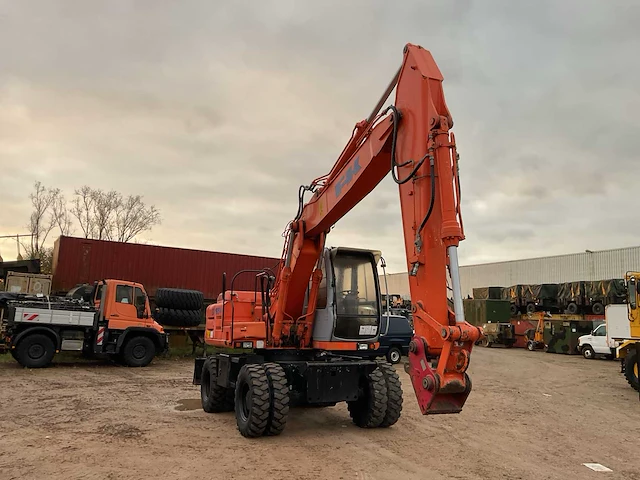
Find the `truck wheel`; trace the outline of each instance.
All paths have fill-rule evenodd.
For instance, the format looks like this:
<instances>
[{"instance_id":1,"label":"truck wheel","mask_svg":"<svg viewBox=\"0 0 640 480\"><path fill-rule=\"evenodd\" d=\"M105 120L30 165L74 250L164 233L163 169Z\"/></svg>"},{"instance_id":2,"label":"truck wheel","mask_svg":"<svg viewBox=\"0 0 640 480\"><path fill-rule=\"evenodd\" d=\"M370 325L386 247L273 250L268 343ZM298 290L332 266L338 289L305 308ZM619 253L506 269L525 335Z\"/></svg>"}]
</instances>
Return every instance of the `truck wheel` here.
<instances>
[{"instance_id":1,"label":"truck wheel","mask_svg":"<svg viewBox=\"0 0 640 480\"><path fill-rule=\"evenodd\" d=\"M392 364L396 364L400 362L402 355L401 351L398 347L392 346L386 355L387 360Z\"/></svg>"},{"instance_id":2,"label":"truck wheel","mask_svg":"<svg viewBox=\"0 0 640 480\"><path fill-rule=\"evenodd\" d=\"M354 424L362 428L374 428L380 426L386 415L388 399L387 394L387 385L383 374L379 368L368 375L362 377L360 387L360 394L358 400L347 402L348 410Z\"/></svg>"},{"instance_id":3,"label":"truck wheel","mask_svg":"<svg viewBox=\"0 0 640 480\"><path fill-rule=\"evenodd\" d=\"M577 314L578 312L578 307L576 303L574 302L572 302L567 305L567 313L572 314Z\"/></svg>"},{"instance_id":4,"label":"truck wheel","mask_svg":"<svg viewBox=\"0 0 640 480\"><path fill-rule=\"evenodd\" d=\"M53 341L49 336L42 334L31 334L20 340L15 350L15 357L19 364L28 368L41 368L50 364L55 354L55 345Z\"/></svg>"},{"instance_id":5,"label":"truck wheel","mask_svg":"<svg viewBox=\"0 0 640 480\"><path fill-rule=\"evenodd\" d=\"M598 315L602 315L604 312L604 308L603 304L598 302L599 303L594 303L592 306L592 310L593 314Z\"/></svg>"},{"instance_id":6,"label":"truck wheel","mask_svg":"<svg viewBox=\"0 0 640 480\"><path fill-rule=\"evenodd\" d=\"M289 390L286 375L284 369L279 365L275 363L267 363L263 365L267 377L270 395L269 417L265 428L264 435L274 436L281 434L286 425L289 409Z\"/></svg>"},{"instance_id":7,"label":"truck wheel","mask_svg":"<svg viewBox=\"0 0 640 480\"><path fill-rule=\"evenodd\" d=\"M584 345L582 349L582 354L584 358L589 359L594 359L595 357L595 353L593 349L590 345Z\"/></svg>"},{"instance_id":8,"label":"truck wheel","mask_svg":"<svg viewBox=\"0 0 640 480\"><path fill-rule=\"evenodd\" d=\"M536 308L535 304L531 303L528 303L526 307L526 312L531 314L536 312Z\"/></svg>"},{"instance_id":9,"label":"truck wheel","mask_svg":"<svg viewBox=\"0 0 640 480\"><path fill-rule=\"evenodd\" d=\"M201 402L203 410L208 413L216 413L233 411L234 407L234 389L222 387L216 383L217 373L217 359L210 357L204 361L201 379Z\"/></svg>"},{"instance_id":10,"label":"truck wheel","mask_svg":"<svg viewBox=\"0 0 640 480\"><path fill-rule=\"evenodd\" d=\"M145 367L152 361L156 353L155 343L149 337L143 336L137 336L127 340L122 351L122 358L125 364L130 367Z\"/></svg>"},{"instance_id":11,"label":"truck wheel","mask_svg":"<svg viewBox=\"0 0 640 480\"><path fill-rule=\"evenodd\" d=\"M394 367L388 363L380 362L378 368L382 372L386 382L387 392L387 405L385 415L379 427L385 428L395 424L400 419L403 403L403 394L400 379Z\"/></svg>"},{"instance_id":12,"label":"truck wheel","mask_svg":"<svg viewBox=\"0 0 640 480\"><path fill-rule=\"evenodd\" d=\"M530 351L534 351L535 349L535 343L533 341L529 340L527 343L527 349Z\"/></svg>"},{"instance_id":13,"label":"truck wheel","mask_svg":"<svg viewBox=\"0 0 640 480\"><path fill-rule=\"evenodd\" d=\"M256 364L245 364L240 370L237 378L235 390L235 409L237 428L244 437L252 438L262 436L265 430L269 419L270 409L270 395L267 375L263 366Z\"/></svg>"},{"instance_id":14,"label":"truck wheel","mask_svg":"<svg viewBox=\"0 0 640 480\"><path fill-rule=\"evenodd\" d=\"M515 304L511 304L510 309L510 311L511 315L515 317L519 312L518 313L518 308Z\"/></svg>"},{"instance_id":15,"label":"truck wheel","mask_svg":"<svg viewBox=\"0 0 640 480\"><path fill-rule=\"evenodd\" d=\"M640 391L640 384L638 368L636 361L637 353L634 351L628 351L625 360L625 370L624 374L628 382L636 391Z\"/></svg>"}]
</instances>

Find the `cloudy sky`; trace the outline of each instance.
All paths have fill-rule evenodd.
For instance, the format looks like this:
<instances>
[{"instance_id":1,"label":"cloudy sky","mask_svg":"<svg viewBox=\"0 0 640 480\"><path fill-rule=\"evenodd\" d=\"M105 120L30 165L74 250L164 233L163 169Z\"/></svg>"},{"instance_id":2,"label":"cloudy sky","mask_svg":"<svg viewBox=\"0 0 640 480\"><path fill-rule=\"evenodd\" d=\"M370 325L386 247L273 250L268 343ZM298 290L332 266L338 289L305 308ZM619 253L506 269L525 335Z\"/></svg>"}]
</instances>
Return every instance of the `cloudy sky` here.
<instances>
[{"instance_id":1,"label":"cloudy sky","mask_svg":"<svg viewBox=\"0 0 640 480\"><path fill-rule=\"evenodd\" d=\"M454 119L461 162L463 210L467 238L459 249L463 264L636 245L640 244L637 190L640 173L640 61L640 5L637 1L563 0L530 2L454 0L250 1L72 1L0 0L0 175L2 187L0 235L23 232L30 212L28 196L34 181L61 188L69 196L83 184L142 196L162 212L163 223L143 238L157 244L279 257L284 226L297 212L297 186L329 171L357 122L367 116L402 60L402 46L409 41L430 49L443 74L446 99ZM397 186L388 178L334 228L329 244L381 249L392 271L404 271L405 265ZM12 243L3 242L0 253L6 258L16 255Z\"/></svg>"}]
</instances>

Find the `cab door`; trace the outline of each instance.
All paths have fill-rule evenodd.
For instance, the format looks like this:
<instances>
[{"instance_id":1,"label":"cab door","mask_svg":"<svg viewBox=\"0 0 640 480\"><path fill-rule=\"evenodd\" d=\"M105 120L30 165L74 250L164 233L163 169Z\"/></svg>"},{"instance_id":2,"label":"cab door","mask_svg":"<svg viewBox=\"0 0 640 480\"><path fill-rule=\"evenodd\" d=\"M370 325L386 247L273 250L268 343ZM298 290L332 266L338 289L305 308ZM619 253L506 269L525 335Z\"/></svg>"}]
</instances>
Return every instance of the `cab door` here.
<instances>
[{"instance_id":1,"label":"cab door","mask_svg":"<svg viewBox=\"0 0 640 480\"><path fill-rule=\"evenodd\" d=\"M131 326L138 326L143 325L144 319L138 317L135 301L135 291L134 286L127 284L122 284L116 283L114 291L111 297L112 301L109 306L108 317L109 324L108 325L109 329L123 330Z\"/></svg>"},{"instance_id":2,"label":"cab door","mask_svg":"<svg viewBox=\"0 0 640 480\"><path fill-rule=\"evenodd\" d=\"M607 343L606 328L606 324L601 324L593 331L592 336L592 346L596 354L610 354L610 349Z\"/></svg>"}]
</instances>

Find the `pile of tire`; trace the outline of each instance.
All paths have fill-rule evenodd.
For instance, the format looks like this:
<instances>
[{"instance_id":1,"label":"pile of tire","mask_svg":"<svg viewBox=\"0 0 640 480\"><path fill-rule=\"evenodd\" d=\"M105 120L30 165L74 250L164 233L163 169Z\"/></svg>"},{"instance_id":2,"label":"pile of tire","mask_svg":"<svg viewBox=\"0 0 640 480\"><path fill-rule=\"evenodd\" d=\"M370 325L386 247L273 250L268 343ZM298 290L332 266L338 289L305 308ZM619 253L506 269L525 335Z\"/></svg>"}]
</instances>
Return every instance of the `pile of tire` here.
<instances>
[{"instance_id":1,"label":"pile of tire","mask_svg":"<svg viewBox=\"0 0 640 480\"><path fill-rule=\"evenodd\" d=\"M182 289L168 288L160 288L156 291L155 300L156 306L158 307L154 315L154 319L163 326L186 327L193 327L197 326L204 321L203 310L204 303L203 293L199 291Z\"/></svg>"}]
</instances>

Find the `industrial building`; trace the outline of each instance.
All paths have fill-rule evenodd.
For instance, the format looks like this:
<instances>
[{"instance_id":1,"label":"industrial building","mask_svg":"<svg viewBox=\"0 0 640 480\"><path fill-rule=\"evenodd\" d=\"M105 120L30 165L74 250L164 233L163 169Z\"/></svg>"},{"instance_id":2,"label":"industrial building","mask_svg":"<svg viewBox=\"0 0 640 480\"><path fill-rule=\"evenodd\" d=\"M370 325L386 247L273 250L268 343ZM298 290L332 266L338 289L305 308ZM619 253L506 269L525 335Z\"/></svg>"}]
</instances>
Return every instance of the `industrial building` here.
<instances>
[{"instance_id":1,"label":"industrial building","mask_svg":"<svg viewBox=\"0 0 640 480\"><path fill-rule=\"evenodd\" d=\"M640 270L640 246L594 251L589 250L580 253L480 264L461 266L460 273L463 297L472 296L472 288L492 286L508 286L520 284L558 283L585 280L597 280L623 278L626 272ZM389 293L397 293L408 299L410 295L407 273L387 274Z\"/></svg>"}]
</instances>

